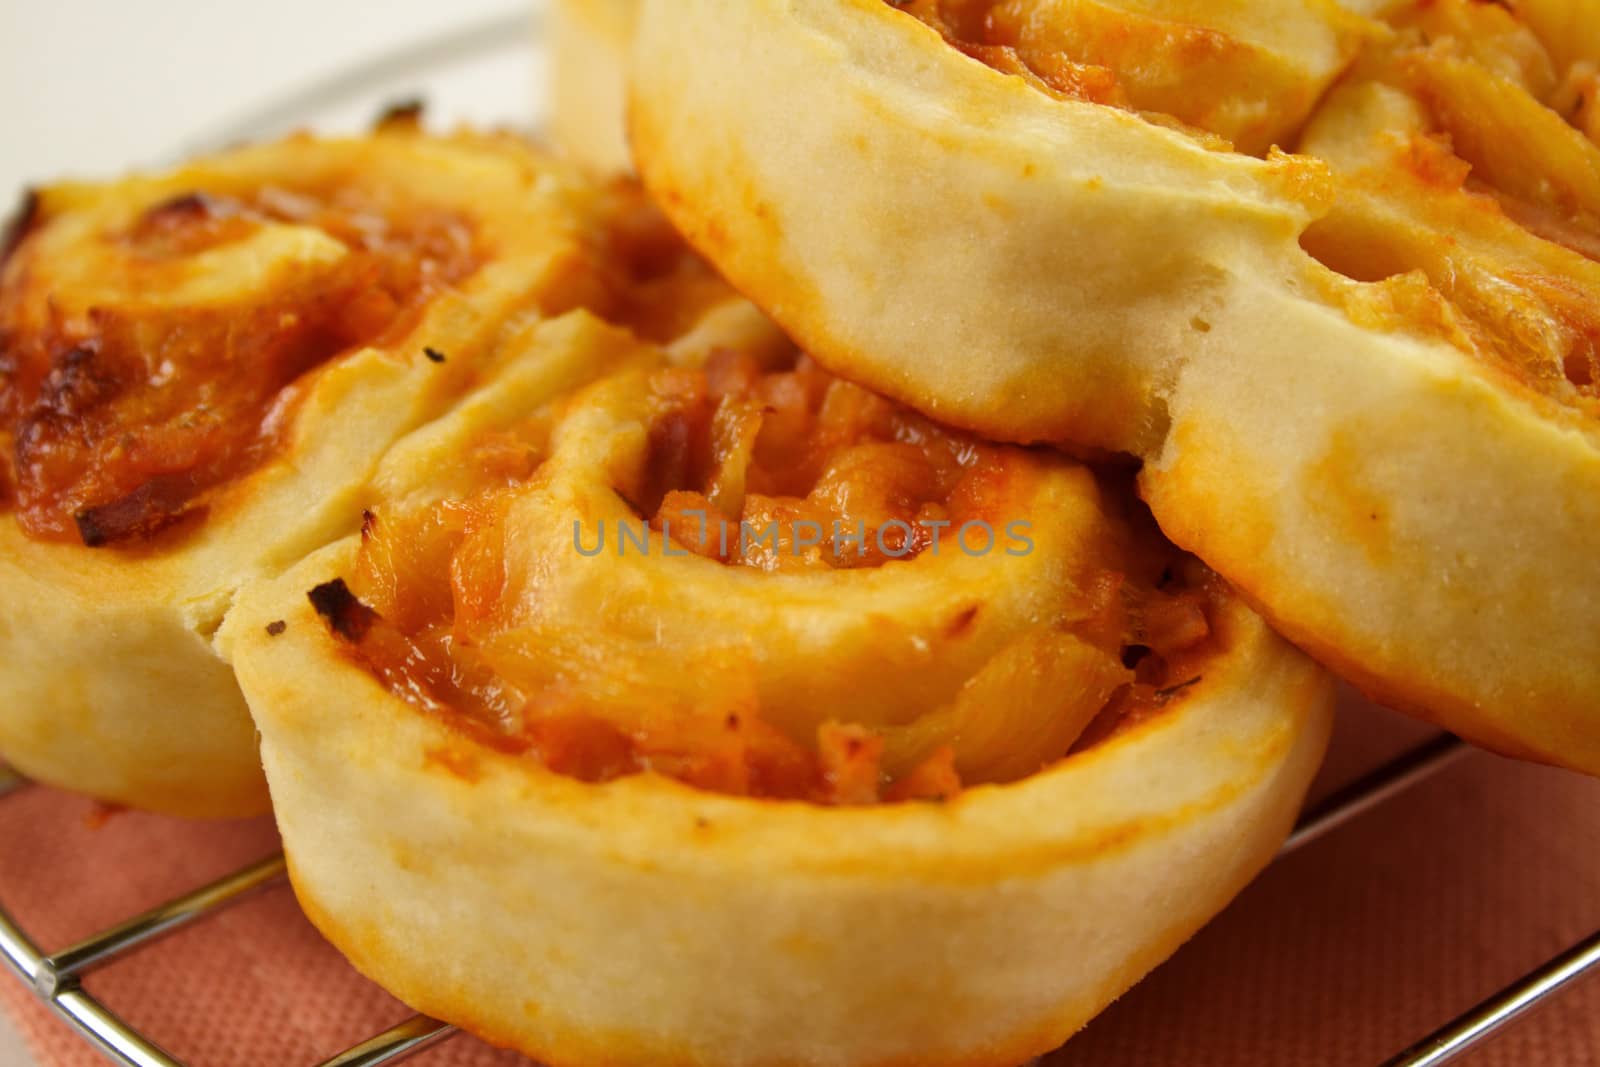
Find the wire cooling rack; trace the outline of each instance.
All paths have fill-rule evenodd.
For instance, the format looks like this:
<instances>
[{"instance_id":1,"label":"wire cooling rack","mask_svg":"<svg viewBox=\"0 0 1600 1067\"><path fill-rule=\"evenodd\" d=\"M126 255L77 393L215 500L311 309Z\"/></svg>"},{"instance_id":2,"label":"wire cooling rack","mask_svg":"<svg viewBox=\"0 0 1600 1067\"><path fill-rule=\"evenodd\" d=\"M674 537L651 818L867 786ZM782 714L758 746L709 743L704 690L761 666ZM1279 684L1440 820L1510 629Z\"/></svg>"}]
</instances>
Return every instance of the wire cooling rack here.
<instances>
[{"instance_id":1,"label":"wire cooling rack","mask_svg":"<svg viewBox=\"0 0 1600 1067\"><path fill-rule=\"evenodd\" d=\"M81 985L84 977L177 931L202 922L259 893L287 891L284 857L273 855L61 950L48 952L35 943L15 917L0 907L0 955L5 966L75 1031L115 1063L130 1067L187 1067L184 1063L130 1026ZM485 20L378 57L281 98L236 121L190 141L179 154L193 154L238 141L266 137L329 114L375 114L375 105L411 94L450 67L496 61L527 50L540 34L542 11L521 15ZM1600 930L1383 1063L1382 1067L1435 1067L1452 1062L1593 971L1600 972ZM1447 768L1470 750L1459 740L1442 733L1367 773L1306 812L1279 854L1286 855L1337 830ZM376 1067L416 1057L460 1034L454 1026L420 1014L358 1043L316 1067ZM31 783L0 765L0 801Z\"/></svg>"},{"instance_id":2,"label":"wire cooling rack","mask_svg":"<svg viewBox=\"0 0 1600 1067\"><path fill-rule=\"evenodd\" d=\"M82 988L83 977L180 929L205 920L260 892L283 890L287 882L282 854L267 858L54 953L43 952L11 915L0 908L0 954L11 971L77 1032L116 1063L131 1067L186 1067L180 1061L124 1022L113 1010ZM1600 971L1600 935L1598 931L1384 1063L1383 1067L1436 1067L1451 1062L1593 971ZM1279 854L1284 856L1335 831L1445 769L1470 750L1460 741L1443 733L1401 754L1328 797L1304 815ZM452 1038L460 1031L444 1022L418 1015L358 1043L318 1067L370 1067L401 1062ZM0 798L28 786L29 782L12 772L0 769Z\"/></svg>"}]
</instances>

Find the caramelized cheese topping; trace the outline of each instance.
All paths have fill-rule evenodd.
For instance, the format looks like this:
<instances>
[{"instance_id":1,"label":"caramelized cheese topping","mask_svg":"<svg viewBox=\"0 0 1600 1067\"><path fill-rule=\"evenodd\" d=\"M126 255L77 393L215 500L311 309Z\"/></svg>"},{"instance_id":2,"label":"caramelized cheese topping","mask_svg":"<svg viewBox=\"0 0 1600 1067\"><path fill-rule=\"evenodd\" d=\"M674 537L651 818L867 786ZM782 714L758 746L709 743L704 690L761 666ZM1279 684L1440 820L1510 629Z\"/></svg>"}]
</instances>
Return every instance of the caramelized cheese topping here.
<instances>
[{"instance_id":1,"label":"caramelized cheese topping","mask_svg":"<svg viewBox=\"0 0 1600 1067\"><path fill-rule=\"evenodd\" d=\"M1126 87L1113 68L1097 63L1074 60L1064 50L1033 49L1015 21L1005 17L1003 6L992 0L887 0L892 5L934 28L955 48L1002 73L1015 74L1054 96L1132 110L1133 106Z\"/></svg>"},{"instance_id":2,"label":"caramelized cheese topping","mask_svg":"<svg viewBox=\"0 0 1600 1067\"><path fill-rule=\"evenodd\" d=\"M298 379L327 360L401 330L431 296L469 274L480 262L472 226L456 212L390 204L382 193L353 183L317 188L266 187L230 196L196 191L154 205L126 229L88 237L113 249L121 276L103 280L123 293L160 293L192 272L194 257L244 241L274 223L309 227L340 242L348 253L328 272L196 306L130 301L65 315L50 295L51 277L36 270L27 253L31 237L23 235L0 282L0 504L12 506L29 537L94 546L135 543L204 510L209 493L261 464L275 450Z\"/></svg>"},{"instance_id":3,"label":"caramelized cheese topping","mask_svg":"<svg viewBox=\"0 0 1600 1067\"><path fill-rule=\"evenodd\" d=\"M404 699L493 749L538 760L553 771L592 783L650 771L722 794L840 804L946 799L976 783L1017 780L1158 713L1196 684L1215 649L1211 616L1222 593L1208 572L1161 541L1147 517L1126 519L1128 551L1113 555L1084 596L1088 605L1070 633L1044 627L1012 644L969 682L954 702L907 722L861 722L836 714L810 730L770 716L730 662L725 683L687 707L633 686L672 685L673 664L655 663L642 673L604 658L588 662L582 649L526 649L534 631L507 627L507 518L524 487L537 483L557 417L546 412L513 429L480 437L469 463L479 474L478 494L407 512L369 514L351 577L312 590L312 603L350 654ZM882 551L836 553L827 542L798 553L788 544L743 553L694 536L689 509L736 519L888 522L989 516L1015 450L981 445L828 375L807 358L764 370L747 354L723 352L702 369L667 368L651 376L648 458L630 503L655 532L666 530L695 566L740 567L780 573L909 566L930 548L921 540ZM948 640L979 624L980 605L949 620ZM557 675L540 674L523 660L549 654L562 660ZM592 681L592 672L621 671L621 690Z\"/></svg>"},{"instance_id":4,"label":"caramelized cheese topping","mask_svg":"<svg viewBox=\"0 0 1600 1067\"><path fill-rule=\"evenodd\" d=\"M947 430L829 373L803 356L792 369L766 372L748 355L725 351L714 354L704 370L668 370L652 382L655 408L647 468L634 505L652 526L701 556L769 571L872 566L920 555L941 532L947 545L967 520L999 517L984 506L1002 472L1003 452ZM776 538L757 540L756 533L774 529Z\"/></svg>"},{"instance_id":5,"label":"caramelized cheese topping","mask_svg":"<svg viewBox=\"0 0 1600 1067\"><path fill-rule=\"evenodd\" d=\"M1319 260L1345 276L1381 284L1379 300L1358 312L1410 326L1427 325L1519 385L1593 417L1600 414L1600 140L1592 119L1599 55L1563 73L1551 57L1563 43L1541 38L1519 8L1456 0L1401 5L1391 16L1393 37L1369 53L1327 100L1308 128L1300 149L1332 162L1343 185L1332 215L1314 224L1302 243Z\"/></svg>"},{"instance_id":6,"label":"caramelized cheese topping","mask_svg":"<svg viewBox=\"0 0 1600 1067\"><path fill-rule=\"evenodd\" d=\"M1003 73L1014 74L1055 97L1135 111L1153 123L1179 128L1218 149L1234 147L1257 156L1286 143L1357 48L1368 24L1341 10L1333 0L1312 0L1289 8L1231 3L1162 5L1140 0L887 0L892 5L936 29L954 48Z\"/></svg>"}]
</instances>

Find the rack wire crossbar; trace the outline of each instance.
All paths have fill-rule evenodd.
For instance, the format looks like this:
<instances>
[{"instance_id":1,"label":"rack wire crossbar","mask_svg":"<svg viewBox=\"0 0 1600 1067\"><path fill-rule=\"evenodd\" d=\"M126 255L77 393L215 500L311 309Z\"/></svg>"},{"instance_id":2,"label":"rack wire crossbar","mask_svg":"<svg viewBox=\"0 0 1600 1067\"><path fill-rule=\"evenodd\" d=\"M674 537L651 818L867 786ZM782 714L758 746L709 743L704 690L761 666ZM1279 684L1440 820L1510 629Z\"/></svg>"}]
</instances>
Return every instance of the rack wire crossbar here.
<instances>
[{"instance_id":1,"label":"rack wire crossbar","mask_svg":"<svg viewBox=\"0 0 1600 1067\"><path fill-rule=\"evenodd\" d=\"M50 955L41 950L9 912L0 907L0 960L59 1016L112 1061L125 1067L185 1067L184 1063L133 1028L81 986L84 976L183 928L216 915L257 893L286 886L284 858L278 853ZM1382 1067L1443 1067L1591 973L1600 972L1600 930L1386 1062ZM1405 752L1358 779L1303 815L1279 855L1287 855L1329 834L1451 766L1470 751L1460 740L1441 734ZM455 1026L418 1014L324 1062L318 1067L374 1067L397 1063L431 1049L459 1033ZM27 786L27 781L0 767L0 797Z\"/></svg>"},{"instance_id":2,"label":"rack wire crossbar","mask_svg":"<svg viewBox=\"0 0 1600 1067\"><path fill-rule=\"evenodd\" d=\"M138 1031L81 986L84 976L201 920L211 918L262 891L280 888L287 884L284 856L280 853L265 858L209 884L113 926L57 953L46 955L8 911L0 907L0 960L65 1022L112 1061L125 1067L185 1067L182 1061ZM371 1067L400 1061L444 1041L457 1031L450 1025L417 1015L329 1060L321 1067ZM8 769L0 773L0 797L28 784Z\"/></svg>"}]
</instances>

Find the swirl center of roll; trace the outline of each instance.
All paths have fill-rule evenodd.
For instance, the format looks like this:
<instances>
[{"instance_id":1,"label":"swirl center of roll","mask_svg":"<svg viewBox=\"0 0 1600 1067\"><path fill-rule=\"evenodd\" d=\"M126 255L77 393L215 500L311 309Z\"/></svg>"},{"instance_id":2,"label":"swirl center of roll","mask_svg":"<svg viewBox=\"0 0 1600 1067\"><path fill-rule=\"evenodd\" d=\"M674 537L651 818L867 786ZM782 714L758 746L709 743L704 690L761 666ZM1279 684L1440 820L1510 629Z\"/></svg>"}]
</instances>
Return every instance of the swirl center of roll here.
<instances>
[{"instance_id":1,"label":"swirl center of roll","mask_svg":"<svg viewBox=\"0 0 1600 1067\"><path fill-rule=\"evenodd\" d=\"M702 366L645 366L604 378L513 428L479 435L459 469L473 472L478 490L419 507L381 507L370 514L350 581L319 587L312 598L345 649L396 693L488 745L588 782L652 772L719 793L839 804L951 797L965 787L1022 779L1161 710L1202 677L1211 647L1215 581L1158 539L1146 519L1122 518L1088 472L1049 452L978 443L831 376L798 354L767 363L748 352L716 350ZM1026 545L961 537L969 523L1026 538Z\"/></svg>"}]
</instances>

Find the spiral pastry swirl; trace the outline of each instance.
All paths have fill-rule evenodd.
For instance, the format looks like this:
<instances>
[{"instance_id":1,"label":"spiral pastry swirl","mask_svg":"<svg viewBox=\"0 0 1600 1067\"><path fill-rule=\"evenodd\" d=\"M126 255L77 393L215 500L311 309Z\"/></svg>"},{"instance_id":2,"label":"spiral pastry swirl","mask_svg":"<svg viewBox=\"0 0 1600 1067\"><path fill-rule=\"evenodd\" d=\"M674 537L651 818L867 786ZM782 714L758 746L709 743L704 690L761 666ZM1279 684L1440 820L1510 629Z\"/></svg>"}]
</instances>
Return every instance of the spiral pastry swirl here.
<instances>
[{"instance_id":1,"label":"spiral pastry swirl","mask_svg":"<svg viewBox=\"0 0 1600 1067\"><path fill-rule=\"evenodd\" d=\"M479 466L496 471L499 457L528 469L528 481L402 513L371 509L350 590L356 601L324 603L336 624L369 611L353 650L393 688L436 714L463 718L476 736L501 749L536 754L546 766L595 782L652 769L722 792L838 803L957 793L962 786L1019 779L1063 757L1104 710L1103 735L1165 702L1157 694L1206 655L1213 588L1147 531L1141 541L1108 514L1092 476L1063 460L955 435L804 362L764 373L748 354L721 349L704 368L643 367L614 375L570 400L555 425L520 426L488 438Z\"/></svg>"}]
</instances>

